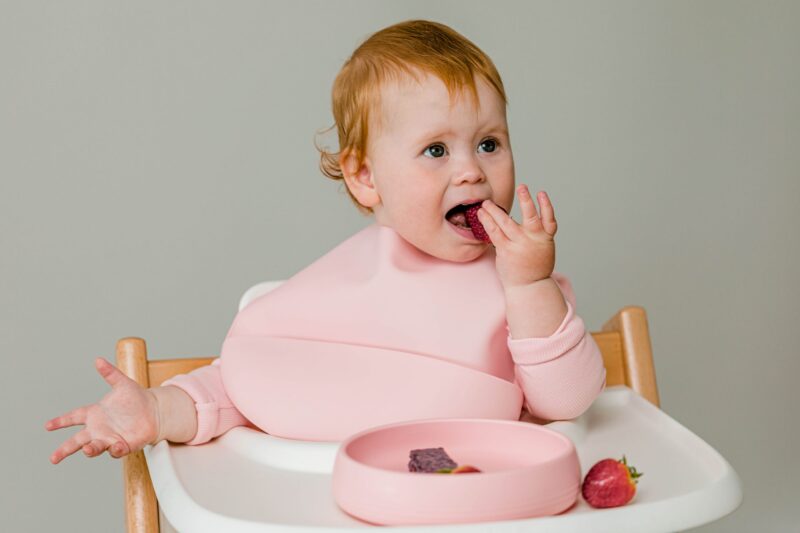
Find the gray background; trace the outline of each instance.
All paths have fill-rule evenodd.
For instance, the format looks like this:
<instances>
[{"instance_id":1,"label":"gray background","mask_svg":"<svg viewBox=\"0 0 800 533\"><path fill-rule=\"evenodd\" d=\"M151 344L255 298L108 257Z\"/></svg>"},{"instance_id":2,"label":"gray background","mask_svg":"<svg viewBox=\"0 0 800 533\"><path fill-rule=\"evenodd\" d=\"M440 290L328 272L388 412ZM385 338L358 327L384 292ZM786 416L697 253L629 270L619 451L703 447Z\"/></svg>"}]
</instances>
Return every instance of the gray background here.
<instances>
[{"instance_id":1,"label":"gray background","mask_svg":"<svg viewBox=\"0 0 800 533\"><path fill-rule=\"evenodd\" d=\"M367 224L338 185L319 174L313 132L331 124L330 86L342 62L369 33L408 18L427 18L449 24L482 47L495 61L506 83L518 182L550 192L559 222L557 269L571 276L586 325L594 331L621 306L637 303L648 310L663 410L717 448L744 480L745 501L737 511L701 531L785 531L797 528L798 426L798 230L800 226L800 4L796 2L331 2L3 2L0 20L0 340L3 419L0 518L6 531L123 530L121 464L107 455L89 460L80 452L54 467L47 456L77 428L48 433L42 428L46 419L100 398L109 389L92 365L98 354L112 359L117 338L144 336L154 358L217 354L242 292L257 282L288 277Z\"/></svg>"}]
</instances>

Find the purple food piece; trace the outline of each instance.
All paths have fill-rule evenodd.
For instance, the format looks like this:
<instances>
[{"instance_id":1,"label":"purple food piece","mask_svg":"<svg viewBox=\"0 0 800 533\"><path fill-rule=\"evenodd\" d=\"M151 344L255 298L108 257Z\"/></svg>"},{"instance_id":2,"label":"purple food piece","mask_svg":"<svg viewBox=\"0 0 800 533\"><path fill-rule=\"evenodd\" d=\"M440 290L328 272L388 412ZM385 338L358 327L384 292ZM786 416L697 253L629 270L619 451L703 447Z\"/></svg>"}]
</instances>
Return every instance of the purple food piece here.
<instances>
[{"instance_id":1,"label":"purple food piece","mask_svg":"<svg viewBox=\"0 0 800 533\"><path fill-rule=\"evenodd\" d=\"M437 448L417 449L410 451L410 459L408 466L410 472L422 472L433 473L442 468L455 469L458 465L447 454L441 446Z\"/></svg>"}]
</instances>

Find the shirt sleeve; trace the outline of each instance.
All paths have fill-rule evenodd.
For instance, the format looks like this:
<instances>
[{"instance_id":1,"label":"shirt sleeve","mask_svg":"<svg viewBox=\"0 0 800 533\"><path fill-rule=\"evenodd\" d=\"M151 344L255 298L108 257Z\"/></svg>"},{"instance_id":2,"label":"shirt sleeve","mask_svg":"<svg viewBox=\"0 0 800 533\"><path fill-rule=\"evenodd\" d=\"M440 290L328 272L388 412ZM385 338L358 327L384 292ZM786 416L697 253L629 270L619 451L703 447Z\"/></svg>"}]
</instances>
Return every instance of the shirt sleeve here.
<instances>
[{"instance_id":1,"label":"shirt sleeve","mask_svg":"<svg viewBox=\"0 0 800 533\"><path fill-rule=\"evenodd\" d=\"M586 331L583 321L575 312L575 298L569 279L555 271L551 276L560 288L567 304L566 316L555 332L550 337L513 339L508 328L508 347L515 365L515 381L522 390L525 398L525 407L531 415L547 420L565 420L577 417L586 411L606 386L606 372L601 352L591 334Z\"/></svg>"},{"instance_id":2,"label":"shirt sleeve","mask_svg":"<svg viewBox=\"0 0 800 533\"><path fill-rule=\"evenodd\" d=\"M172 385L185 391L194 400L197 413L197 432L193 439L185 443L189 445L203 444L237 426L247 425L253 427L252 423L239 412L233 404L226 392L221 377L220 365L221 359L217 358L209 365L204 366L186 374L179 374L163 382L161 386Z\"/></svg>"}]
</instances>

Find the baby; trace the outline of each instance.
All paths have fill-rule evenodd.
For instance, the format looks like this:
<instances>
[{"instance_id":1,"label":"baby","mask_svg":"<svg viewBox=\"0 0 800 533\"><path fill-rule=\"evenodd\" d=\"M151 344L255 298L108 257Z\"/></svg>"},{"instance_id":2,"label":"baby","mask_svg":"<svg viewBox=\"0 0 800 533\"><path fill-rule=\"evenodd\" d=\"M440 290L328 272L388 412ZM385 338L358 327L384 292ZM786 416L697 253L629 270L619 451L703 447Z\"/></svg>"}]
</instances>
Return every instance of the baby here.
<instances>
[{"instance_id":1,"label":"baby","mask_svg":"<svg viewBox=\"0 0 800 533\"><path fill-rule=\"evenodd\" d=\"M605 386L605 371L600 351L574 311L575 300L567 277L554 272L556 221L553 207L546 192L537 193L538 208L525 184L515 188L514 165L506 117L506 99L502 81L492 61L476 46L448 26L415 19L380 30L358 47L337 76L333 88L333 111L338 133L340 152L330 153L321 148L321 169L328 178L344 181L351 200L364 214L374 214L377 226L398 236L423 257L467 269L486 260L492 261L494 278L503 300L507 339L502 339L504 354L488 353L495 359L478 361L489 352L479 351L469 364L518 385L525 395L525 415L539 420L572 419L585 411ZM171 379L156 387L143 389L103 358L97 358L94 365L113 389L97 403L78 408L45 423L47 431L80 424L86 426L62 444L49 458L54 465L81 448L88 458L107 452L116 459L165 439L176 443L201 444L238 425L253 425L253 418L242 414L227 393L220 372L221 356L211 365ZM519 197L522 218L518 223L509 216L515 196Z\"/></svg>"}]
</instances>

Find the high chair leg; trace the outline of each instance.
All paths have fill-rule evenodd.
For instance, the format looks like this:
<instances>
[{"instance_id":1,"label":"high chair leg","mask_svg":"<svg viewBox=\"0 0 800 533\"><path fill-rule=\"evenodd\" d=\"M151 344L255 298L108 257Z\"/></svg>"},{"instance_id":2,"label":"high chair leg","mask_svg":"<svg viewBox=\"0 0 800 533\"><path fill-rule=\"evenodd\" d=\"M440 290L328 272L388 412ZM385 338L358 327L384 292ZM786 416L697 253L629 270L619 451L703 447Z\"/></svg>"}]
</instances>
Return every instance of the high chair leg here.
<instances>
[{"instance_id":1,"label":"high chair leg","mask_svg":"<svg viewBox=\"0 0 800 533\"><path fill-rule=\"evenodd\" d=\"M123 477L125 490L126 529L128 533L158 533L159 525L158 504L143 451L138 451L122 458L123 466ZM118 340L116 348L116 360L118 368L126 375L145 388L149 387L146 343L142 338L130 337Z\"/></svg>"}]
</instances>

